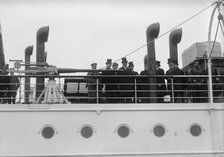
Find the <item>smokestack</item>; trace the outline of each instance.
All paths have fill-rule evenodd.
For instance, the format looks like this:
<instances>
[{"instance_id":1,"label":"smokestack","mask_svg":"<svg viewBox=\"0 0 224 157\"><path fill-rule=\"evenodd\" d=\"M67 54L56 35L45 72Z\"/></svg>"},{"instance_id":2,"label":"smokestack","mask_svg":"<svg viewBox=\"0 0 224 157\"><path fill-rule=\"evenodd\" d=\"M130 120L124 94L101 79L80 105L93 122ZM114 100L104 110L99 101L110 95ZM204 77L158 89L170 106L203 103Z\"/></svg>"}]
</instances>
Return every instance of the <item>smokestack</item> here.
<instances>
[{"instance_id":1,"label":"smokestack","mask_svg":"<svg viewBox=\"0 0 224 157\"><path fill-rule=\"evenodd\" d=\"M147 61L144 61L147 63L148 67L149 74L154 75L156 74L156 63L155 46L155 38L157 38L159 34L160 29L160 25L157 21L157 23L154 23L149 26L146 31L147 41ZM155 103L157 102L156 95L157 97L155 90L156 90L156 86L154 85L150 85L150 97L151 97L150 101L151 103ZM156 83L155 78L149 78L149 83Z\"/></svg>"},{"instance_id":2,"label":"smokestack","mask_svg":"<svg viewBox=\"0 0 224 157\"><path fill-rule=\"evenodd\" d=\"M46 26L41 28L37 31L36 40L36 60L37 64L40 63L42 63L46 61L45 44L46 41L47 43L49 32L49 26ZM44 88L44 78L37 78L36 81L36 97L37 99L43 90Z\"/></svg>"},{"instance_id":3,"label":"smokestack","mask_svg":"<svg viewBox=\"0 0 224 157\"><path fill-rule=\"evenodd\" d=\"M182 36L182 28L178 28L180 29L176 29L171 32L169 36L169 40L170 54L170 58L172 58L176 60L178 63L178 51L177 44L180 43Z\"/></svg>"},{"instance_id":4,"label":"smokestack","mask_svg":"<svg viewBox=\"0 0 224 157\"><path fill-rule=\"evenodd\" d=\"M0 27L0 69L3 69L5 66L5 61L4 50L3 46L2 33L1 24Z\"/></svg>"},{"instance_id":5,"label":"smokestack","mask_svg":"<svg viewBox=\"0 0 224 157\"><path fill-rule=\"evenodd\" d=\"M148 70L152 72L152 74L155 74L156 67L155 66L156 57L155 52L155 41L154 43L155 38L157 38L159 34L160 29L160 25L157 21L157 23L154 23L149 26L146 31L147 39L147 55L148 53L147 61L144 62L147 62L148 66Z\"/></svg>"},{"instance_id":6,"label":"smokestack","mask_svg":"<svg viewBox=\"0 0 224 157\"><path fill-rule=\"evenodd\" d=\"M25 50L25 70L28 70L30 62L30 57L32 54L33 50L33 46L28 46ZM25 78L25 103L29 103L30 86L30 78L26 77ZM30 74L26 74L24 75L28 75Z\"/></svg>"}]
</instances>

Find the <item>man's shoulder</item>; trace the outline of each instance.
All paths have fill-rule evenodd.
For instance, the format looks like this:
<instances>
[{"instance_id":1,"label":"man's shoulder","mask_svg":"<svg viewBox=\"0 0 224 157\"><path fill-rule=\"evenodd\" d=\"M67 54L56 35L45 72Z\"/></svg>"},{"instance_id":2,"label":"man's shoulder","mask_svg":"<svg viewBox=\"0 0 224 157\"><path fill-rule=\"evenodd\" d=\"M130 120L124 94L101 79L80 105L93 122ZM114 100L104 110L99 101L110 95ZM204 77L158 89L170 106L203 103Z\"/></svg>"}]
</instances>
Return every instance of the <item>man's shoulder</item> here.
<instances>
[{"instance_id":1,"label":"man's shoulder","mask_svg":"<svg viewBox=\"0 0 224 157\"><path fill-rule=\"evenodd\" d=\"M172 75L172 74L174 70L173 69L169 69L166 71L166 75Z\"/></svg>"}]
</instances>

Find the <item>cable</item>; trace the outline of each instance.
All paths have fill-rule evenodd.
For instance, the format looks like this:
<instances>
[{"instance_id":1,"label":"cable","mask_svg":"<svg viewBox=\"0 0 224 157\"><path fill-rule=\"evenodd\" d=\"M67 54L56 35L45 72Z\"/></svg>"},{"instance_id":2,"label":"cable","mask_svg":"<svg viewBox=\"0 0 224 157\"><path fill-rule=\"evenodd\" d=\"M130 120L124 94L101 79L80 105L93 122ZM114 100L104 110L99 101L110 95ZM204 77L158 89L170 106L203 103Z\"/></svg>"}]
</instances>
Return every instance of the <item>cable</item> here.
<instances>
[{"instance_id":1,"label":"cable","mask_svg":"<svg viewBox=\"0 0 224 157\"><path fill-rule=\"evenodd\" d=\"M224 32L222 24L220 24L220 27L223 35L224 37Z\"/></svg>"},{"instance_id":2,"label":"cable","mask_svg":"<svg viewBox=\"0 0 224 157\"><path fill-rule=\"evenodd\" d=\"M179 24L166 32L156 38L157 39L158 39L164 36L172 31L178 27L182 25L192 19L200 14L215 4L216 3L212 3L212 4L208 6L200 11L193 15L189 18ZM149 44L155 40L153 40L143 45L127 54L128 55L126 55L122 57L126 57L134 53L143 48ZM115 61L116 62L117 62L122 59L120 58Z\"/></svg>"}]
</instances>

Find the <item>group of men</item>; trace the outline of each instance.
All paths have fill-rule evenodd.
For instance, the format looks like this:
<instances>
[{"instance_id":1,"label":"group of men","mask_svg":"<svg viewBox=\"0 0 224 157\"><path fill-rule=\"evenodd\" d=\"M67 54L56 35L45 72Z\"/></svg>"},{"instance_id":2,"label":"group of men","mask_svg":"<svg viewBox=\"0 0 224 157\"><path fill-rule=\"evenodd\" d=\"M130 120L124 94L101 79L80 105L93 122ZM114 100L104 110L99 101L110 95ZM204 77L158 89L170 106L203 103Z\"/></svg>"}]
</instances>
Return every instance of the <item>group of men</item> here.
<instances>
[{"instance_id":1,"label":"group of men","mask_svg":"<svg viewBox=\"0 0 224 157\"><path fill-rule=\"evenodd\" d=\"M112 59L107 59L106 64L106 68L101 73L97 71L95 72L90 72L86 75L91 76L96 75L100 76L97 83L97 79L93 77L88 77L87 82L89 101L90 103L94 103L97 101L97 97L99 98L98 100L103 100L100 102L113 103L127 103L142 102L142 103L151 101L151 99L155 99L159 102L163 102L163 98L166 93L166 88L165 79L161 77L161 78L156 79L156 82L152 82L150 84L150 79L147 77L135 77L139 75L138 72L134 71L134 64L132 61L128 62L126 57L123 57L121 62L123 67L118 68L118 63L112 63ZM156 75L164 75L164 70L160 68L160 62L156 60ZM139 73L145 76L149 75L147 65L145 65L145 69ZM157 91L152 91L150 87L154 83L155 83ZM157 96L154 98L150 97L150 93L157 92ZM91 65L92 69L97 69L97 63L92 63ZM102 90L103 85L105 88L105 95L102 95ZM98 92L98 97L97 95Z\"/></svg>"},{"instance_id":2,"label":"group of men","mask_svg":"<svg viewBox=\"0 0 224 157\"><path fill-rule=\"evenodd\" d=\"M87 76L99 75L101 76L97 84L97 79L93 77L88 77L87 80L89 103L95 103L97 99L97 94L98 92L98 97L100 97L101 102L113 103L120 102L131 102L133 97L133 90L135 89L130 89L130 85L130 81L134 83L133 80L135 79L126 77L126 75L138 75L138 73L133 70L134 66L133 62L129 62L129 66L126 57L122 58L122 67L118 69L118 63L112 63L112 59L107 59L106 63L106 67L104 71L101 72L101 73L97 71L93 72L88 72ZM92 63L91 66L92 69L95 70L97 69L97 63ZM102 96L102 89L104 85L105 89L105 94L106 95ZM115 77L118 75L123 76L121 77ZM131 88L133 88L132 84ZM104 101L103 98L101 98L104 97Z\"/></svg>"},{"instance_id":3,"label":"group of men","mask_svg":"<svg viewBox=\"0 0 224 157\"><path fill-rule=\"evenodd\" d=\"M192 102L200 103L203 102L208 102L208 78L206 77L191 77L193 78L188 78L187 81L188 84L187 89L190 91L188 96L191 97L192 97ZM212 68L212 82L213 94L213 98L214 102L223 102L224 98L223 88L224 78L222 77L216 77L219 75L224 75L222 74L218 74L218 72L216 68ZM187 72L188 75L208 75L208 71L206 67L206 65L202 59L202 61L196 60L194 63L194 64L193 68L189 69Z\"/></svg>"},{"instance_id":4,"label":"group of men","mask_svg":"<svg viewBox=\"0 0 224 157\"><path fill-rule=\"evenodd\" d=\"M194 66L186 71L182 71L178 66L178 61L172 58L169 58L167 64L168 62L169 69L165 72L160 66L160 61L155 61L156 67L156 71L152 74L149 70L148 66L149 65L145 64L144 70L140 72L140 77L138 72L134 71L134 66L133 62L128 62L125 56L122 60L122 67L118 68L118 63L112 63L112 59L107 59L105 71L104 69L102 72L89 72L87 76L94 75L99 75L98 83L96 78L88 78L87 81L89 98L89 102L95 103L98 97L100 101L98 102L115 103L148 103L152 102L161 103L165 101L178 103L191 102L199 103L202 102L208 102L208 85L206 77L189 77L186 75L207 75L207 72L205 66L200 65L196 59ZM217 84L217 78L213 77L213 94L216 98L220 93ZM217 71L214 67L212 71L213 76L217 75ZM97 69L97 63L92 63L92 69ZM104 96L102 91L103 85L105 88ZM98 91L98 96L96 94ZM98 85L98 88L95 86Z\"/></svg>"},{"instance_id":5,"label":"group of men","mask_svg":"<svg viewBox=\"0 0 224 157\"><path fill-rule=\"evenodd\" d=\"M7 72L8 68L8 65L6 65L0 72L0 102L1 104L6 103L11 104L11 103L15 104L16 100L17 89L19 88L20 84L19 78L16 76L15 76L13 72L10 72L10 76L9 74L8 76L9 72Z\"/></svg>"}]
</instances>

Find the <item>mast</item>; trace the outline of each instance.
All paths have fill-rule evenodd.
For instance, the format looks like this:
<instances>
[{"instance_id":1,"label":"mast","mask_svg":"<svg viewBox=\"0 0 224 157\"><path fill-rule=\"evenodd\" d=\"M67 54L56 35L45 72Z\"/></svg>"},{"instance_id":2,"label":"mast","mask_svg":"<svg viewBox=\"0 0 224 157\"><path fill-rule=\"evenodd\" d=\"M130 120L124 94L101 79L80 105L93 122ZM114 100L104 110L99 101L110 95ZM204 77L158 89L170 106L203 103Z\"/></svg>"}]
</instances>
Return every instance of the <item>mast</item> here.
<instances>
[{"instance_id":1,"label":"mast","mask_svg":"<svg viewBox=\"0 0 224 157\"><path fill-rule=\"evenodd\" d=\"M213 152L215 152L220 149L219 146L220 141L219 137L217 133L218 128L217 124L217 119L215 109L215 104L213 103L213 99L212 82L212 71L211 58L211 54L208 54L208 67L209 85L209 94L210 110L209 109L210 114L211 128L212 142L212 146ZM208 53L212 53L210 47L211 36L212 24L214 16L216 9L220 9L220 5L224 2L223 0L219 0L215 2L216 4L211 15L209 26L208 35L207 51ZM220 17L218 17L218 20L220 20Z\"/></svg>"},{"instance_id":2,"label":"mast","mask_svg":"<svg viewBox=\"0 0 224 157\"><path fill-rule=\"evenodd\" d=\"M210 53L212 53L210 47L211 37L212 25L214 17L215 11L218 9L220 9L220 6L223 2L223 0L219 0L215 2L216 4L216 5L213 10L211 16L209 25L208 34L207 52ZM209 86L209 102L212 103L213 103L213 99L212 84L212 71L211 58L211 54L208 54L208 70Z\"/></svg>"}]
</instances>

